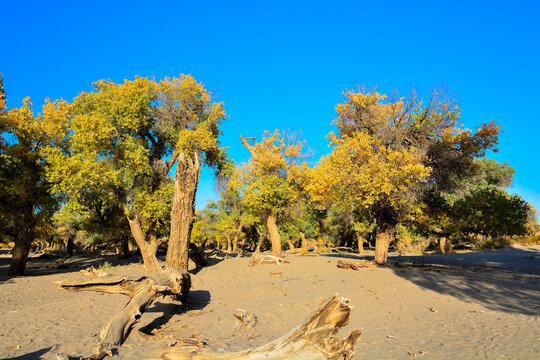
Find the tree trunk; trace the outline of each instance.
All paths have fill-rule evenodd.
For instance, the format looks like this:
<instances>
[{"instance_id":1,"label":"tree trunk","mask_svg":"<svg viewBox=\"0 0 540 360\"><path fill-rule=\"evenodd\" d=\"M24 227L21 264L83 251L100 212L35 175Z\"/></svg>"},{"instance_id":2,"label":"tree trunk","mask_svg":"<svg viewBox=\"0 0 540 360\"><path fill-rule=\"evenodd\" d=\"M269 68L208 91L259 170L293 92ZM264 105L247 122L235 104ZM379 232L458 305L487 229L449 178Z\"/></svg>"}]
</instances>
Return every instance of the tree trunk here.
<instances>
[{"instance_id":1,"label":"tree trunk","mask_svg":"<svg viewBox=\"0 0 540 360\"><path fill-rule=\"evenodd\" d=\"M305 236L305 233L301 232L298 234L300 234L301 240L301 248L303 249L307 249L308 245L308 242Z\"/></svg>"},{"instance_id":2,"label":"tree trunk","mask_svg":"<svg viewBox=\"0 0 540 360\"><path fill-rule=\"evenodd\" d=\"M278 228L276 222L276 218L274 214L270 214L267 218L267 225L272 246L272 254L275 255L280 256L282 252L281 237L279 233Z\"/></svg>"},{"instance_id":3,"label":"tree trunk","mask_svg":"<svg viewBox=\"0 0 540 360\"><path fill-rule=\"evenodd\" d=\"M294 250L295 248L294 249L294 245L290 240L289 238L287 241L287 245L288 244L290 250Z\"/></svg>"},{"instance_id":4,"label":"tree trunk","mask_svg":"<svg viewBox=\"0 0 540 360\"><path fill-rule=\"evenodd\" d=\"M195 218L195 198L201 170L198 155L194 154L194 159L186 158L182 152L179 156L175 174L175 191L172 205L171 216L171 228L166 261L167 269L188 269L189 245L193 223Z\"/></svg>"},{"instance_id":5,"label":"tree trunk","mask_svg":"<svg viewBox=\"0 0 540 360\"><path fill-rule=\"evenodd\" d=\"M33 215L28 218L32 219L17 227L17 233L11 261L7 276L20 276L24 275L26 265L32 242L34 239L35 229L37 222Z\"/></svg>"},{"instance_id":6,"label":"tree trunk","mask_svg":"<svg viewBox=\"0 0 540 360\"><path fill-rule=\"evenodd\" d=\"M226 252L229 253L233 252L232 251L232 243L230 235L228 236L227 237L227 248Z\"/></svg>"},{"instance_id":7,"label":"tree trunk","mask_svg":"<svg viewBox=\"0 0 540 360\"><path fill-rule=\"evenodd\" d=\"M122 236L121 245L121 257L125 259L126 259L130 258L129 239L130 238L124 235Z\"/></svg>"},{"instance_id":8,"label":"tree trunk","mask_svg":"<svg viewBox=\"0 0 540 360\"><path fill-rule=\"evenodd\" d=\"M363 244L363 238L362 234L358 233L357 234L357 238L358 244L359 254L364 254L365 252Z\"/></svg>"},{"instance_id":9,"label":"tree trunk","mask_svg":"<svg viewBox=\"0 0 540 360\"><path fill-rule=\"evenodd\" d=\"M382 232L377 232L376 242L375 249L375 261L379 264L385 264L387 261L388 250L392 237L392 231L388 230Z\"/></svg>"},{"instance_id":10,"label":"tree trunk","mask_svg":"<svg viewBox=\"0 0 540 360\"><path fill-rule=\"evenodd\" d=\"M238 240L241 234L243 228L243 224L240 224L234 236L233 241L233 246L232 251L233 253L237 253L237 250Z\"/></svg>"},{"instance_id":11,"label":"tree trunk","mask_svg":"<svg viewBox=\"0 0 540 360\"><path fill-rule=\"evenodd\" d=\"M158 273L161 271L161 267L157 259L156 254L157 246L160 245L156 243L157 241L154 236L153 242L147 242L143 233L139 219L135 216L133 220L128 216L128 220L132 234L141 252L145 269L149 273Z\"/></svg>"}]
</instances>

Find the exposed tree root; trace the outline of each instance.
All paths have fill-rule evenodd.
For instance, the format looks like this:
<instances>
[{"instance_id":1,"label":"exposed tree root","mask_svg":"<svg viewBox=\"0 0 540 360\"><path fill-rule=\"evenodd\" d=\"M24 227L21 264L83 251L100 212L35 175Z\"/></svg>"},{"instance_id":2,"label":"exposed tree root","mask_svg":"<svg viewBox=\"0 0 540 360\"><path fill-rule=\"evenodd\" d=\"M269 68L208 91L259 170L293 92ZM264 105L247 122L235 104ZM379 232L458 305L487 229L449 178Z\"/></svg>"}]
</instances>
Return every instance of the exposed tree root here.
<instances>
[{"instance_id":1,"label":"exposed tree root","mask_svg":"<svg viewBox=\"0 0 540 360\"><path fill-rule=\"evenodd\" d=\"M163 354L161 358L172 360L190 359L195 360L208 360L212 359L219 360L234 359L253 360L257 359L276 360L284 360L288 359L303 360L331 359L350 360L354 358L354 347L361 335L361 330L352 330L344 340L340 340L337 334L342 326L348 325L351 308L347 299L334 296L329 299L318 309L308 317L300 326L278 339L260 347L236 353L223 353L206 351L194 348L178 350L169 350Z\"/></svg>"},{"instance_id":2,"label":"exposed tree root","mask_svg":"<svg viewBox=\"0 0 540 360\"><path fill-rule=\"evenodd\" d=\"M96 353L87 359L101 359L111 353L109 348L122 344L127 337L132 327L158 296L171 296L180 301L186 301L191 284L189 272L182 270L175 270L160 274L135 278L120 278L94 279L83 282L60 282L60 288L71 291L94 291L127 295L130 299L123 309L114 316L101 331Z\"/></svg>"},{"instance_id":3,"label":"exposed tree root","mask_svg":"<svg viewBox=\"0 0 540 360\"><path fill-rule=\"evenodd\" d=\"M254 252L250 260L249 267L262 264L275 264L280 265L283 263L288 263L288 261L284 259L284 258L280 256L270 255L264 255L260 253L256 252Z\"/></svg>"}]
</instances>

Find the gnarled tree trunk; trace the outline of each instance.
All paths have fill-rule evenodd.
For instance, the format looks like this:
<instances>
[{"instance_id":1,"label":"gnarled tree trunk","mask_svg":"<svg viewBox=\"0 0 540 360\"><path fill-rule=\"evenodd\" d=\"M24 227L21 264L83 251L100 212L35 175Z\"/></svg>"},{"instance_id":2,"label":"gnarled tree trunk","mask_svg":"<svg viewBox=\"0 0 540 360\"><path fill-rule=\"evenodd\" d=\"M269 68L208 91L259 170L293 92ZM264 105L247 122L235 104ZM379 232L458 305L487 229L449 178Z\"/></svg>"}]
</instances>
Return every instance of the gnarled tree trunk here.
<instances>
[{"instance_id":1,"label":"gnarled tree trunk","mask_svg":"<svg viewBox=\"0 0 540 360\"><path fill-rule=\"evenodd\" d=\"M191 284L190 274L184 270L174 270L155 275L136 278L108 278L98 279L82 282L59 282L61 288L71 291L94 291L127 295L130 299L126 304L123 309L114 315L100 333L100 340L95 354L87 359L101 359L108 353L110 348L122 344L127 337L132 327L158 296L171 296L185 303Z\"/></svg>"},{"instance_id":2,"label":"gnarled tree trunk","mask_svg":"<svg viewBox=\"0 0 540 360\"><path fill-rule=\"evenodd\" d=\"M383 232L377 232L376 238L375 251L375 261L379 264L383 264L387 263L388 249L394 232L389 229L385 229L387 230Z\"/></svg>"},{"instance_id":3,"label":"gnarled tree trunk","mask_svg":"<svg viewBox=\"0 0 540 360\"><path fill-rule=\"evenodd\" d=\"M26 264L32 243L34 239L35 229L37 222L32 213L25 217L26 221L22 220L22 223L16 224L17 234L15 240L15 245L13 249L12 257L9 269L7 275L10 276L20 276L24 275Z\"/></svg>"},{"instance_id":4,"label":"gnarled tree trunk","mask_svg":"<svg viewBox=\"0 0 540 360\"><path fill-rule=\"evenodd\" d=\"M305 236L305 233L301 232L298 234L300 234L301 240L301 248L303 249L307 249L308 245L308 242Z\"/></svg>"},{"instance_id":5,"label":"gnarled tree trunk","mask_svg":"<svg viewBox=\"0 0 540 360\"><path fill-rule=\"evenodd\" d=\"M357 233L357 238L358 244L359 254L364 254L365 252L363 244L363 237L361 233Z\"/></svg>"},{"instance_id":6,"label":"gnarled tree trunk","mask_svg":"<svg viewBox=\"0 0 540 360\"><path fill-rule=\"evenodd\" d=\"M143 231L141 225L139 218L136 215L133 219L128 216L128 220L131 231L134 238L141 252L145 269L149 273L158 273L161 271L161 267L157 259L156 255L157 247L159 246L159 242L155 236L149 236L151 242L147 242Z\"/></svg>"},{"instance_id":7,"label":"gnarled tree trunk","mask_svg":"<svg viewBox=\"0 0 540 360\"><path fill-rule=\"evenodd\" d=\"M267 218L267 225L272 246L272 254L275 255L280 256L282 252L281 236L280 236L277 225L276 220L276 218L274 214L270 214Z\"/></svg>"},{"instance_id":8,"label":"gnarled tree trunk","mask_svg":"<svg viewBox=\"0 0 540 360\"><path fill-rule=\"evenodd\" d=\"M190 238L195 215L195 198L201 170L198 155L194 154L194 159L187 158L182 152L179 156L177 166L175 172L175 189L171 213L171 228L166 261L167 269L188 269L189 247Z\"/></svg>"}]
</instances>

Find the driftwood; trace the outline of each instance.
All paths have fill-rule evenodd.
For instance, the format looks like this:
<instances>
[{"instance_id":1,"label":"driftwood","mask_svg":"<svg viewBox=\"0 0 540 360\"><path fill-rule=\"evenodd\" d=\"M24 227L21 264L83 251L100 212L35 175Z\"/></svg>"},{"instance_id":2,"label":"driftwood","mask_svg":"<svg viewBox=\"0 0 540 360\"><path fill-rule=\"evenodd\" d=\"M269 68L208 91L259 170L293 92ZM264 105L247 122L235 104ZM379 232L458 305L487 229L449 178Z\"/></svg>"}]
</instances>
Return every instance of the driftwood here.
<instances>
[{"instance_id":1,"label":"driftwood","mask_svg":"<svg viewBox=\"0 0 540 360\"><path fill-rule=\"evenodd\" d=\"M342 260L338 260L337 265L338 268L347 269L358 270L362 268L371 268L380 266L375 260L371 261L366 260L362 260L355 262L346 262Z\"/></svg>"},{"instance_id":2,"label":"driftwood","mask_svg":"<svg viewBox=\"0 0 540 360\"><path fill-rule=\"evenodd\" d=\"M127 295L130 299L123 309L114 316L100 332L100 340L97 346L96 354L88 358L93 360L100 359L110 354L110 348L123 343L127 337L132 327L158 296L170 296L185 303L191 284L189 272L182 270L175 270L160 274L136 278L116 277L111 277L103 279L95 279L83 282L59 282L61 288L70 291L94 291Z\"/></svg>"},{"instance_id":3,"label":"driftwood","mask_svg":"<svg viewBox=\"0 0 540 360\"><path fill-rule=\"evenodd\" d=\"M257 322L257 317L252 313L242 309L235 309L234 315L236 319L236 324L235 331L239 330L248 329L253 329Z\"/></svg>"},{"instance_id":4,"label":"driftwood","mask_svg":"<svg viewBox=\"0 0 540 360\"><path fill-rule=\"evenodd\" d=\"M97 278L101 278L105 277L112 276L112 274L106 272L100 269L97 269L92 266L84 270L80 270L79 273L82 275L89 275L93 276Z\"/></svg>"},{"instance_id":5,"label":"driftwood","mask_svg":"<svg viewBox=\"0 0 540 360\"><path fill-rule=\"evenodd\" d=\"M65 257L59 260L54 263L46 265L46 268L49 269L58 269L63 268L68 266L64 264L67 259L70 258L70 255L66 255Z\"/></svg>"},{"instance_id":6,"label":"driftwood","mask_svg":"<svg viewBox=\"0 0 540 360\"><path fill-rule=\"evenodd\" d=\"M344 340L340 340L337 334L342 327L348 324L350 316L351 308L348 304L349 300L335 296L326 301L323 305L313 313L299 326L280 338L260 347L236 353L228 353L210 352L194 348L168 351L163 354L161 358L172 360L190 359L195 360L208 360L212 359L219 360L233 359L252 360L258 359L275 360L284 360L288 359L303 360L332 359L351 360L354 356L354 347L361 335L361 330L352 330Z\"/></svg>"},{"instance_id":7,"label":"driftwood","mask_svg":"<svg viewBox=\"0 0 540 360\"><path fill-rule=\"evenodd\" d=\"M288 261L284 259L284 258L280 256L270 255L264 255L260 253L256 252L252 254L252 256L249 263L249 267L262 264L274 264L281 265L281 263L288 263Z\"/></svg>"}]
</instances>

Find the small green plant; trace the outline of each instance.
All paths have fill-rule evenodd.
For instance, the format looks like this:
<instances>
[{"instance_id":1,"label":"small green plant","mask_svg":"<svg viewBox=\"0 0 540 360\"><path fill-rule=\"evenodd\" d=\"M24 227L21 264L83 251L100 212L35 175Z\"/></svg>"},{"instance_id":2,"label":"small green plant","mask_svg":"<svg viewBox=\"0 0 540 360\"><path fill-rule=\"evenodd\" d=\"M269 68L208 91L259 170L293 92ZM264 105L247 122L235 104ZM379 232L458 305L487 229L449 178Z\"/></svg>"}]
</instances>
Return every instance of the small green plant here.
<instances>
[{"instance_id":1,"label":"small green plant","mask_svg":"<svg viewBox=\"0 0 540 360\"><path fill-rule=\"evenodd\" d=\"M107 271L113 269L113 265L112 264L108 262L105 262L98 268L103 271Z\"/></svg>"},{"instance_id":2,"label":"small green plant","mask_svg":"<svg viewBox=\"0 0 540 360\"><path fill-rule=\"evenodd\" d=\"M517 269L515 269L512 276L514 280L522 281L524 280L524 276L523 275L519 273Z\"/></svg>"},{"instance_id":3,"label":"small green plant","mask_svg":"<svg viewBox=\"0 0 540 360\"><path fill-rule=\"evenodd\" d=\"M302 249L299 249L298 254L302 255L306 255L310 253L308 249L304 248L300 248Z\"/></svg>"}]
</instances>

